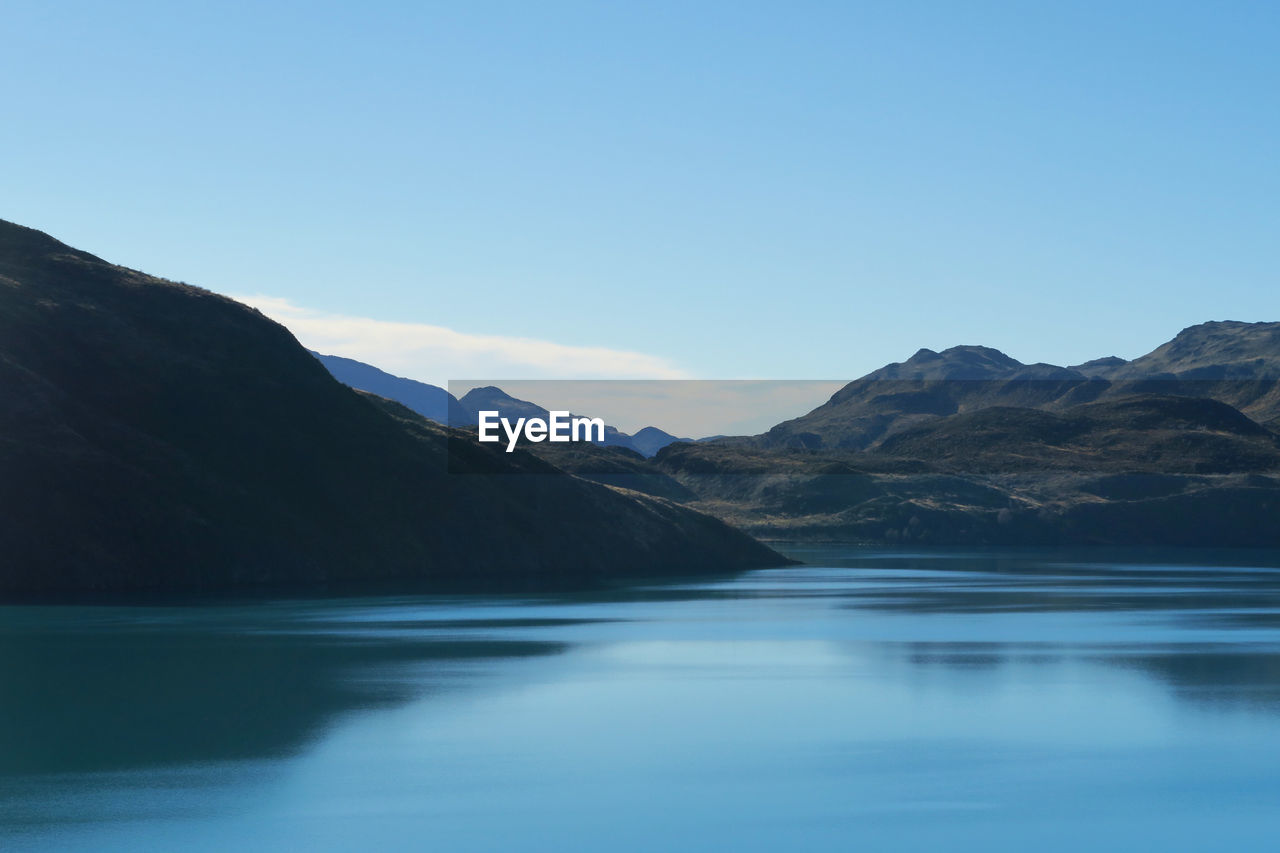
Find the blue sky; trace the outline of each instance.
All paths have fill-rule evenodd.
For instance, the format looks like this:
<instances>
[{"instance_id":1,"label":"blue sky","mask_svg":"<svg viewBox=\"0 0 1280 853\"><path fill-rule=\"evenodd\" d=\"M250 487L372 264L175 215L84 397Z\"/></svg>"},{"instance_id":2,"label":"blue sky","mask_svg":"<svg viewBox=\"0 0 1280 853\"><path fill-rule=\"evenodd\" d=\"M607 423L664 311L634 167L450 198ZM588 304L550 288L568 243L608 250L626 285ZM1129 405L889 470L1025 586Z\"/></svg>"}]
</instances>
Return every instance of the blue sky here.
<instances>
[{"instance_id":1,"label":"blue sky","mask_svg":"<svg viewBox=\"0 0 1280 853\"><path fill-rule=\"evenodd\" d=\"M923 348L982 342L1024 360L1069 363L1107 354L1136 357L1200 320L1279 320L1280 202L1280 3L749 3L542 3L4 3L0 76L6 112L0 217L31 225L116 262L275 306L303 341L428 381L483 375L792 378L850 378Z\"/></svg>"}]
</instances>

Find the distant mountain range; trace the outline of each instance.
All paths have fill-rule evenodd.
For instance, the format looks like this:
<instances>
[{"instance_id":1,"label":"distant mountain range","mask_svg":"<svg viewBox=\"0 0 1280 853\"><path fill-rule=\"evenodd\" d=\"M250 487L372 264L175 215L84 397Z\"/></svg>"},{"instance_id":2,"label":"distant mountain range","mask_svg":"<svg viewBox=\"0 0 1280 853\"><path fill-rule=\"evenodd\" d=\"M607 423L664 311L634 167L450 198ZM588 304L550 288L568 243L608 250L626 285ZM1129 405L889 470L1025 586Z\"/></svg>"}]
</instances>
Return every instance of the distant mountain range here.
<instances>
[{"instance_id":1,"label":"distant mountain range","mask_svg":"<svg viewBox=\"0 0 1280 853\"><path fill-rule=\"evenodd\" d=\"M312 352L314 356L341 382L353 388L375 394L399 402L415 412L443 425L457 427L476 426L479 411L496 411L505 418L547 418L550 410L533 402L517 399L493 385L472 389L459 400L440 387L389 374L376 367L352 359ZM679 438L655 427L646 427L631 436L606 423L603 446L627 448L649 458L670 443L694 439Z\"/></svg>"},{"instance_id":2,"label":"distant mountain range","mask_svg":"<svg viewBox=\"0 0 1280 853\"><path fill-rule=\"evenodd\" d=\"M66 596L98 591L201 590L284 584L412 583L442 586L546 588L626 576L723 571L785 562L776 553L718 520L664 500L584 481L524 452L507 454L425 419L403 405L340 385L283 327L234 300L110 264L30 229L0 220L0 594ZM382 374L330 361L400 394L411 389ZM438 407L442 398L428 394L418 404Z\"/></svg>"},{"instance_id":3,"label":"distant mountain range","mask_svg":"<svg viewBox=\"0 0 1280 853\"><path fill-rule=\"evenodd\" d=\"M557 467L587 479L679 501L765 537L946 544L1115 544L1280 545L1280 323L1211 322L1188 328L1153 352L1131 361L1109 356L1070 367L1022 363L993 348L961 345L939 352L925 349L846 384L822 406L755 436L722 436L691 442L650 427L631 436L611 430L608 448L537 445L530 450ZM515 416L545 416L546 409L489 387L473 391L460 401L465 410L481 405Z\"/></svg>"},{"instance_id":4,"label":"distant mountain range","mask_svg":"<svg viewBox=\"0 0 1280 853\"><path fill-rule=\"evenodd\" d=\"M753 441L757 446L845 449L871 449L898 431L935 419L997 406L1062 410L1073 406L1145 393L1210 398L1229 404L1259 423L1275 427L1280 423L1280 323L1211 322L1189 328L1149 354L1129 362L1111 356L1074 367L1021 363L992 348L960 345L939 353L923 348L905 362L891 364L846 385L824 405L803 416L781 423Z\"/></svg>"},{"instance_id":5,"label":"distant mountain range","mask_svg":"<svg viewBox=\"0 0 1280 853\"><path fill-rule=\"evenodd\" d=\"M311 352L337 380L348 386L399 402L415 412L441 425L463 425L475 416L464 408L454 396L444 389L425 383L392 375L378 368L352 359Z\"/></svg>"},{"instance_id":6,"label":"distant mountain range","mask_svg":"<svg viewBox=\"0 0 1280 853\"><path fill-rule=\"evenodd\" d=\"M1280 323L1214 322L1192 327L1140 359L1103 358L1072 367L1022 363L994 349L967 345L938 352L926 350L846 384L822 406L760 434L670 445L626 472L629 487L677 495L673 483L693 496L684 501L764 537L945 545L1021 544L1212 545L1280 546ZM555 461L582 477L619 478L614 461L579 453Z\"/></svg>"},{"instance_id":7,"label":"distant mountain range","mask_svg":"<svg viewBox=\"0 0 1280 853\"><path fill-rule=\"evenodd\" d=\"M1102 358L1070 367L1021 363L996 350L974 346L919 352L845 385L820 407L757 435L688 442L652 427L630 436L611 429L604 446L540 444L511 455L434 421L473 421L478 408L545 417L546 408L486 386L455 400L444 391L347 359L306 353L284 328L231 299L115 266L33 230L0 221L0 594L65 596L93 591L206 589L278 584L416 583L442 586L556 587L630 575L717 571L781 563L780 556L725 523L764 537L919 545L1066 544L1280 546L1280 323L1213 322L1195 326L1139 359Z\"/></svg>"},{"instance_id":8,"label":"distant mountain range","mask_svg":"<svg viewBox=\"0 0 1280 853\"><path fill-rule=\"evenodd\" d=\"M519 418L534 418L549 419L550 411L538 404L514 398L495 386L486 386L471 390L460 399L461 406L468 414L467 426L474 425L478 422L478 413L482 411L497 411L499 416L514 421ZM609 425L605 425L602 445L609 447L620 447L639 452L628 435Z\"/></svg>"},{"instance_id":9,"label":"distant mountain range","mask_svg":"<svg viewBox=\"0 0 1280 853\"><path fill-rule=\"evenodd\" d=\"M847 384L822 406L759 435L664 448L650 464L699 496L691 503L763 536L928 544L1280 545L1280 323L1211 322L1185 329L1171 341L1133 362L1110 356L1072 367L1021 363L996 350L975 345L923 351Z\"/></svg>"},{"instance_id":10,"label":"distant mountain range","mask_svg":"<svg viewBox=\"0 0 1280 853\"><path fill-rule=\"evenodd\" d=\"M692 443L699 440L685 437L678 437L656 427L648 426L639 430L629 438L633 446L645 457L652 457L664 447L677 442Z\"/></svg>"}]
</instances>

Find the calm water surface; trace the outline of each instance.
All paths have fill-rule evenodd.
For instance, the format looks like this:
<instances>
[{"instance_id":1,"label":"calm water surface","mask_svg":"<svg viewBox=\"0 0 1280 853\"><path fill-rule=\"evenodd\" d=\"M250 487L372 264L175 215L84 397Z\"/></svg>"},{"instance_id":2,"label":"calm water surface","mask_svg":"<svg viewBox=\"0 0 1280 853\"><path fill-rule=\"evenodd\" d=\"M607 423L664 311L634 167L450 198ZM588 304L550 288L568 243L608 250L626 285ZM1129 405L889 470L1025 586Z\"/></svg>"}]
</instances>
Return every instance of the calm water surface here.
<instances>
[{"instance_id":1,"label":"calm water surface","mask_svg":"<svg viewBox=\"0 0 1280 853\"><path fill-rule=\"evenodd\" d=\"M1280 554L913 553L834 547L788 550L809 565L702 583L637 587L606 594L546 597L402 597L265 601L194 607L6 607L0 609L0 847L7 850L981 850L1275 850L1280 822Z\"/></svg>"}]
</instances>

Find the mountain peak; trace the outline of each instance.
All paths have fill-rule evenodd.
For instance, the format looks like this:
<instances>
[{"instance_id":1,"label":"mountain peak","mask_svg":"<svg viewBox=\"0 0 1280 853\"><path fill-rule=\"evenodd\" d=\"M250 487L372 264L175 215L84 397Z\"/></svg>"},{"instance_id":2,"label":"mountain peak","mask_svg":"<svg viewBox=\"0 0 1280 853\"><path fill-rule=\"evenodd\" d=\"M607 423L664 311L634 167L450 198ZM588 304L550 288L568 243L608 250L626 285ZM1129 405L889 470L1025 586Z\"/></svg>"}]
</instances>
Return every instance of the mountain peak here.
<instances>
[{"instance_id":1,"label":"mountain peak","mask_svg":"<svg viewBox=\"0 0 1280 853\"><path fill-rule=\"evenodd\" d=\"M998 349L981 345L956 345L943 350L941 355L946 356L971 355L986 357L995 360L1011 362L1015 364L1021 364Z\"/></svg>"},{"instance_id":2,"label":"mountain peak","mask_svg":"<svg viewBox=\"0 0 1280 853\"><path fill-rule=\"evenodd\" d=\"M1209 321L1184 328L1164 346L1186 346L1194 343L1230 339L1234 341L1256 341L1263 340L1273 343L1280 342L1280 322L1251 322L1226 320L1227 321Z\"/></svg>"},{"instance_id":3,"label":"mountain peak","mask_svg":"<svg viewBox=\"0 0 1280 853\"><path fill-rule=\"evenodd\" d=\"M631 442L641 454L647 457L653 456L660 450L670 444L678 442L693 442L695 439L678 437L659 428L652 426L646 426L630 436Z\"/></svg>"},{"instance_id":4,"label":"mountain peak","mask_svg":"<svg viewBox=\"0 0 1280 853\"><path fill-rule=\"evenodd\" d=\"M938 352L925 348L919 350L905 362L891 364L864 377L870 379L948 380L957 379L991 379L1009 376L1026 365L993 348L976 345L958 345Z\"/></svg>"},{"instance_id":5,"label":"mountain peak","mask_svg":"<svg viewBox=\"0 0 1280 853\"><path fill-rule=\"evenodd\" d=\"M548 587L654 573L703 573L781 563L782 557L720 522L676 505L563 475L494 479L451 474L552 474L558 470L526 454L506 454L418 417L403 405L355 392L338 381L281 326L233 300L96 260L32 230L0 222L0 492L6 498L0 520L0 594L80 595L116 591L197 590L271 585L405 582L478 586L542 583Z\"/></svg>"},{"instance_id":6,"label":"mountain peak","mask_svg":"<svg viewBox=\"0 0 1280 853\"><path fill-rule=\"evenodd\" d=\"M1171 340L1125 366L1122 374L1125 378L1171 374L1184 379L1219 379L1232 378L1255 379L1280 377L1280 322L1212 321L1184 328Z\"/></svg>"},{"instance_id":7,"label":"mountain peak","mask_svg":"<svg viewBox=\"0 0 1280 853\"><path fill-rule=\"evenodd\" d=\"M393 375L373 366L353 359L310 351L312 355L320 361L337 380L351 387L395 401L421 415L442 425L466 425L471 417L455 397L442 388L410 379Z\"/></svg>"},{"instance_id":8,"label":"mountain peak","mask_svg":"<svg viewBox=\"0 0 1280 853\"><path fill-rule=\"evenodd\" d=\"M1128 364L1128 360L1115 356L1109 356L1089 360L1080 364L1067 368L1090 378L1107 378L1114 372Z\"/></svg>"},{"instance_id":9,"label":"mountain peak","mask_svg":"<svg viewBox=\"0 0 1280 853\"><path fill-rule=\"evenodd\" d=\"M470 390L459 399L461 404L473 412L483 409L503 408L518 409L520 417L548 417L548 410L529 401L519 399L512 396L497 386L484 386Z\"/></svg>"},{"instance_id":10,"label":"mountain peak","mask_svg":"<svg viewBox=\"0 0 1280 853\"><path fill-rule=\"evenodd\" d=\"M1198 331L1231 331L1235 332L1253 330L1280 329L1280 322L1270 321L1256 321L1220 320L1218 321L1207 321L1187 327L1180 331L1175 338L1187 333L1194 333Z\"/></svg>"}]
</instances>

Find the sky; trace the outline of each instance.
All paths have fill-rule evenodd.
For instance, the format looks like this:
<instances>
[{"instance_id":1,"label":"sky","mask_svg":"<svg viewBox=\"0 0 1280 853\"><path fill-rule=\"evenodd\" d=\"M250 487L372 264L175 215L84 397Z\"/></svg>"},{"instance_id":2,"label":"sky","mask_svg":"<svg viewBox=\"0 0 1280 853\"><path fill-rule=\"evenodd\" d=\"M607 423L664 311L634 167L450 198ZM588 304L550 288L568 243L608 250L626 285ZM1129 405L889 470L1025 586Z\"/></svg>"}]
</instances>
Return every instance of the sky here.
<instances>
[{"instance_id":1,"label":"sky","mask_svg":"<svg viewBox=\"0 0 1280 853\"><path fill-rule=\"evenodd\" d=\"M847 379L926 348L984 343L1025 361L1070 364L1105 355L1139 356L1198 321L1280 319L1276 270L1280 267L1280 4L1235 2L664 2L38 3L10 0L0 7L0 80L7 119L1 132L0 217L37 228L111 261L241 298L288 325L304 344L436 384L459 378Z\"/></svg>"}]
</instances>

